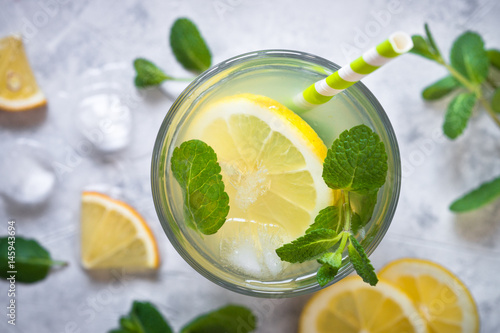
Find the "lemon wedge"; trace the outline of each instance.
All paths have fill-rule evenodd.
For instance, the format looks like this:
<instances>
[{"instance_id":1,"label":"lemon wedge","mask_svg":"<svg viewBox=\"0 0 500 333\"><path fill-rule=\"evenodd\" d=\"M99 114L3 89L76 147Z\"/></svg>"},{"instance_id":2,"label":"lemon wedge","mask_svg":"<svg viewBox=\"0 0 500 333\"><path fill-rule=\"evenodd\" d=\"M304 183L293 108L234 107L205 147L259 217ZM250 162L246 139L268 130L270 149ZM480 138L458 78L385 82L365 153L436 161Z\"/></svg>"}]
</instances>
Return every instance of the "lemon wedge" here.
<instances>
[{"instance_id":1,"label":"lemon wedge","mask_svg":"<svg viewBox=\"0 0 500 333\"><path fill-rule=\"evenodd\" d=\"M159 256L156 242L145 220L131 207L125 203L111 198L103 194L95 192L84 192L82 196L81 219L81 257L83 266L88 269L107 268L152 269L159 267Z\"/></svg>"},{"instance_id":2,"label":"lemon wedge","mask_svg":"<svg viewBox=\"0 0 500 333\"><path fill-rule=\"evenodd\" d=\"M13 35L0 39L0 109L8 111L22 111L31 109L42 106L46 104L45 96L38 86L34 75L29 64L24 48L22 40L20 36Z\"/></svg>"},{"instance_id":3,"label":"lemon wedge","mask_svg":"<svg viewBox=\"0 0 500 333\"><path fill-rule=\"evenodd\" d=\"M386 266L378 273L379 277L398 287L411 298L422 317L426 320L430 332L439 333L479 332L479 317L475 303L469 291L458 278L445 268L433 262L425 260L405 258L394 261Z\"/></svg>"},{"instance_id":4,"label":"lemon wedge","mask_svg":"<svg viewBox=\"0 0 500 333\"><path fill-rule=\"evenodd\" d=\"M327 148L314 130L295 113L276 101L267 97L250 94L243 94L223 98L202 109L194 118L188 128L187 139L199 139L211 146L216 152L226 190L230 199L230 210L228 218L234 222L243 221L263 224L280 230L280 238L284 243L302 235L321 209L332 204L333 192L327 187L322 178L322 164L326 156ZM258 237L257 232L266 228L250 227L245 229L256 231L247 237Z\"/></svg>"},{"instance_id":5,"label":"lemon wedge","mask_svg":"<svg viewBox=\"0 0 500 333\"><path fill-rule=\"evenodd\" d=\"M412 301L404 292L381 279L374 288L357 276L345 278L345 279L315 294L307 303L300 318L299 333L330 333L334 332L351 333L428 333L425 323L414 306Z\"/></svg>"}]
</instances>

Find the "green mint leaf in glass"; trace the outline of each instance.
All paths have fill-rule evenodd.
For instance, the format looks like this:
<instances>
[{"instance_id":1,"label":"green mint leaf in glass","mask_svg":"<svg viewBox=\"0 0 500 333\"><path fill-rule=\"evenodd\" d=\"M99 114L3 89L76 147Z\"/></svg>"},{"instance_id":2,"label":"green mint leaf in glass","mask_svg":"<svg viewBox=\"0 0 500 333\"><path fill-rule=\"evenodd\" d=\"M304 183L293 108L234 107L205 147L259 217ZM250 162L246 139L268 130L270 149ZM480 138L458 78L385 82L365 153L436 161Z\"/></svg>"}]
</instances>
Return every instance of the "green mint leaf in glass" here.
<instances>
[{"instance_id":1,"label":"green mint leaf in glass","mask_svg":"<svg viewBox=\"0 0 500 333\"><path fill-rule=\"evenodd\" d=\"M457 138L463 131L466 127L469 119L472 113L472 111L476 102L476 97L474 93L461 93L452 100L449 105L446 113L443 128L445 135L451 139Z\"/></svg>"},{"instance_id":2,"label":"green mint leaf in glass","mask_svg":"<svg viewBox=\"0 0 500 333\"><path fill-rule=\"evenodd\" d=\"M306 231L307 234L315 230L320 229L331 229L337 232L339 231L340 224L339 215L339 208L335 206L330 206L321 210L316 217L314 221Z\"/></svg>"},{"instance_id":3,"label":"green mint leaf in glass","mask_svg":"<svg viewBox=\"0 0 500 333\"><path fill-rule=\"evenodd\" d=\"M500 51L496 49L491 49L487 51L487 54L490 64L497 69L500 70Z\"/></svg>"},{"instance_id":4,"label":"green mint leaf in glass","mask_svg":"<svg viewBox=\"0 0 500 333\"><path fill-rule=\"evenodd\" d=\"M378 135L365 125L360 125L352 128L341 133L338 139L333 142L332 147L328 150L323 169L323 179L330 188L335 189L343 189L347 191L364 192L368 192L380 188L385 182L388 168L387 163L387 156L384 144L380 139Z\"/></svg>"},{"instance_id":5,"label":"green mint leaf in glass","mask_svg":"<svg viewBox=\"0 0 500 333\"><path fill-rule=\"evenodd\" d=\"M174 176L182 188L185 198L184 205L187 224L194 227L202 233L208 235L216 233L225 222L229 209L229 198L227 194L224 190L224 185L221 174L221 168L217 161L217 156L213 149L201 140L191 140L182 143L179 147L175 148L171 160L171 168Z\"/></svg>"},{"instance_id":6,"label":"green mint leaf in glass","mask_svg":"<svg viewBox=\"0 0 500 333\"><path fill-rule=\"evenodd\" d=\"M449 209L458 213L465 212L477 209L487 204L500 197L500 176L492 180L484 183L477 188L466 194L452 203Z\"/></svg>"},{"instance_id":7,"label":"green mint leaf in glass","mask_svg":"<svg viewBox=\"0 0 500 333\"><path fill-rule=\"evenodd\" d=\"M318 262L322 264L326 264L330 265L330 266L338 269L341 267L342 263L342 255L343 249L338 248L337 251L324 253L318 260Z\"/></svg>"},{"instance_id":8,"label":"green mint leaf in glass","mask_svg":"<svg viewBox=\"0 0 500 333\"><path fill-rule=\"evenodd\" d=\"M319 269L317 273L317 278L318 284L322 287L326 286L329 282L333 281L338 272L339 269L328 264L323 264Z\"/></svg>"},{"instance_id":9,"label":"green mint leaf in glass","mask_svg":"<svg viewBox=\"0 0 500 333\"><path fill-rule=\"evenodd\" d=\"M200 73L208 69L211 65L211 53L195 24L186 18L180 18L175 21L170 32L170 44L173 52L177 60L185 69L199 73Z\"/></svg>"},{"instance_id":10,"label":"green mint leaf in glass","mask_svg":"<svg viewBox=\"0 0 500 333\"><path fill-rule=\"evenodd\" d=\"M442 58L441 54L432 34L429 27L427 23L425 23L424 26L425 31L427 38L428 44L429 44L432 51L437 58Z\"/></svg>"},{"instance_id":11,"label":"green mint leaf in glass","mask_svg":"<svg viewBox=\"0 0 500 333\"><path fill-rule=\"evenodd\" d=\"M474 83L479 84L483 82L487 78L489 69L489 61L488 56L484 47L484 43L480 35L473 32L467 31L456 39L452 47L450 57L452 67Z\"/></svg>"},{"instance_id":12,"label":"green mint leaf in glass","mask_svg":"<svg viewBox=\"0 0 500 333\"><path fill-rule=\"evenodd\" d=\"M425 88L422 93L422 97L426 100L436 100L441 98L445 96L453 91L459 87L460 87L460 83L452 76L448 76L432 84Z\"/></svg>"},{"instance_id":13,"label":"green mint leaf in glass","mask_svg":"<svg viewBox=\"0 0 500 333\"><path fill-rule=\"evenodd\" d=\"M242 306L232 305L228 305L212 312L200 316L186 325L181 329L180 333L246 333L254 331L257 325L257 317L247 308Z\"/></svg>"},{"instance_id":14,"label":"green mint leaf in glass","mask_svg":"<svg viewBox=\"0 0 500 333\"><path fill-rule=\"evenodd\" d=\"M154 305L148 302L142 302L134 301L129 314L120 318L120 328L109 331L109 333L173 333L173 331L166 320L156 308Z\"/></svg>"},{"instance_id":15,"label":"green mint leaf in glass","mask_svg":"<svg viewBox=\"0 0 500 333\"><path fill-rule=\"evenodd\" d=\"M355 213L353 213L351 217L351 229L353 234L356 235L365 225L365 223L363 223L359 214Z\"/></svg>"},{"instance_id":16,"label":"green mint leaf in glass","mask_svg":"<svg viewBox=\"0 0 500 333\"><path fill-rule=\"evenodd\" d=\"M136 71L136 76L134 82L137 88L144 88L153 86L157 86L166 80L172 80L173 78L167 75L159 68L155 64L150 61L146 59L140 58L134 59L134 67Z\"/></svg>"},{"instance_id":17,"label":"green mint leaf in glass","mask_svg":"<svg viewBox=\"0 0 500 333\"><path fill-rule=\"evenodd\" d=\"M425 38L419 35L413 35L412 37L413 45L414 45L410 52L414 54L419 55L428 59L432 60L436 60L436 56L435 55L431 50L430 46L425 39Z\"/></svg>"},{"instance_id":18,"label":"green mint leaf in glass","mask_svg":"<svg viewBox=\"0 0 500 333\"><path fill-rule=\"evenodd\" d=\"M22 237L17 236L15 237L4 237L0 238L0 276L4 278L9 278L14 275L17 282L31 283L39 281L45 278L48 274L52 266L66 265L66 262L57 261L53 261L48 251L37 242L33 240L26 239ZM18 273L7 273L10 271L15 271Z\"/></svg>"},{"instance_id":19,"label":"green mint leaf in glass","mask_svg":"<svg viewBox=\"0 0 500 333\"><path fill-rule=\"evenodd\" d=\"M350 243L348 246L348 251L350 260L359 276L363 279L364 282L368 283L373 286L377 284L378 280L373 267L370 262L363 248L356 239L352 235L349 238Z\"/></svg>"},{"instance_id":20,"label":"green mint leaf in glass","mask_svg":"<svg viewBox=\"0 0 500 333\"><path fill-rule=\"evenodd\" d=\"M285 244L276 250L277 255L284 261L292 263L301 263L305 261L316 259L321 255L331 249L335 244L339 242L341 236L337 234L334 230L328 229L317 229L298 238L290 243Z\"/></svg>"},{"instance_id":21,"label":"green mint leaf in glass","mask_svg":"<svg viewBox=\"0 0 500 333\"><path fill-rule=\"evenodd\" d=\"M497 113L500 113L500 88L497 88L494 93L492 97L491 104L493 111Z\"/></svg>"}]
</instances>

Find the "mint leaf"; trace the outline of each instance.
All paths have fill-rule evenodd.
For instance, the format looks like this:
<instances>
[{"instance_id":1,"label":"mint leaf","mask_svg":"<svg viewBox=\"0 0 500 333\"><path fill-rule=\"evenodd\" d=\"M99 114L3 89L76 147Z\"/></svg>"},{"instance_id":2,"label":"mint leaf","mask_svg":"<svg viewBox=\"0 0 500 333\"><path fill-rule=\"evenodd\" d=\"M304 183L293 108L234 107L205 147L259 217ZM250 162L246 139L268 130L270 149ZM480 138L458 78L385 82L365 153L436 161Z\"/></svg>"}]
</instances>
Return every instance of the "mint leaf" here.
<instances>
[{"instance_id":1,"label":"mint leaf","mask_svg":"<svg viewBox=\"0 0 500 333\"><path fill-rule=\"evenodd\" d=\"M490 181L484 183L477 188L458 199L451 204L450 209L451 210L459 213L477 209L500 197L500 176Z\"/></svg>"},{"instance_id":2,"label":"mint leaf","mask_svg":"<svg viewBox=\"0 0 500 333\"><path fill-rule=\"evenodd\" d=\"M194 226L202 233L207 235L216 233L224 223L229 210L229 198L227 194L224 190L224 184L220 173L221 169L217 161L217 156L213 149L201 140L191 140L182 143L179 147L175 148L171 160L171 168L174 176L180 185L184 193L185 199L184 205L186 218L189 225Z\"/></svg>"},{"instance_id":3,"label":"mint leaf","mask_svg":"<svg viewBox=\"0 0 500 333\"><path fill-rule=\"evenodd\" d=\"M318 260L319 263L323 264L327 264L334 268L340 269L339 268L341 267L342 263L342 253L344 249L343 249L338 248L336 252L328 252L323 254Z\"/></svg>"},{"instance_id":4,"label":"mint leaf","mask_svg":"<svg viewBox=\"0 0 500 333\"><path fill-rule=\"evenodd\" d=\"M173 52L177 60L185 69L199 73L208 69L211 65L211 54L205 42L195 24L186 18L181 18L176 20L171 28L170 35L170 44Z\"/></svg>"},{"instance_id":5,"label":"mint leaf","mask_svg":"<svg viewBox=\"0 0 500 333\"><path fill-rule=\"evenodd\" d=\"M463 131L467 125L469 119L472 113L472 111L476 102L476 97L474 93L461 93L452 100L449 105L447 111L445 115L445 120L443 126L444 133L451 139L454 139L460 135Z\"/></svg>"},{"instance_id":6,"label":"mint leaf","mask_svg":"<svg viewBox=\"0 0 500 333\"><path fill-rule=\"evenodd\" d=\"M327 264L323 264L319 269L317 273L317 279L318 283L322 288L330 282L333 281L338 272L339 268L333 267L331 265Z\"/></svg>"},{"instance_id":7,"label":"mint leaf","mask_svg":"<svg viewBox=\"0 0 500 333\"><path fill-rule=\"evenodd\" d=\"M320 229L331 229L338 232L340 224L339 215L339 208L335 206L330 206L321 210L316 217L314 221L306 231L307 234L315 230Z\"/></svg>"},{"instance_id":8,"label":"mint leaf","mask_svg":"<svg viewBox=\"0 0 500 333\"><path fill-rule=\"evenodd\" d=\"M427 38L428 43L430 46L430 47L437 58L441 58L441 54L433 37L430 31L430 29L427 23L425 23L424 26L425 31Z\"/></svg>"},{"instance_id":9,"label":"mint leaf","mask_svg":"<svg viewBox=\"0 0 500 333\"><path fill-rule=\"evenodd\" d=\"M413 35L412 38L413 43L413 47L410 51L410 53L416 54L431 60L436 60L436 55L431 51L431 47L423 37L419 35Z\"/></svg>"},{"instance_id":10,"label":"mint leaf","mask_svg":"<svg viewBox=\"0 0 500 333\"><path fill-rule=\"evenodd\" d=\"M161 314L152 303L134 301L129 314L120 318L120 328L109 331L109 333L173 333L172 329Z\"/></svg>"},{"instance_id":11,"label":"mint leaf","mask_svg":"<svg viewBox=\"0 0 500 333\"><path fill-rule=\"evenodd\" d=\"M451 64L456 70L473 82L479 84L485 80L488 74L489 66L489 60L481 36L473 32L467 31L456 39L452 47L450 56Z\"/></svg>"},{"instance_id":12,"label":"mint leaf","mask_svg":"<svg viewBox=\"0 0 500 333\"><path fill-rule=\"evenodd\" d=\"M355 213L353 213L351 217L351 229L353 234L356 235L359 231L361 229L365 226L365 223L363 223L359 214Z\"/></svg>"},{"instance_id":13,"label":"mint leaf","mask_svg":"<svg viewBox=\"0 0 500 333\"><path fill-rule=\"evenodd\" d=\"M445 96L453 91L459 87L460 87L460 83L452 76L448 76L430 85L423 90L422 95L424 99L429 100L434 100L439 99Z\"/></svg>"},{"instance_id":14,"label":"mint leaf","mask_svg":"<svg viewBox=\"0 0 500 333\"><path fill-rule=\"evenodd\" d=\"M500 113L500 88L497 88L494 93L491 101L491 105L494 112L499 113Z\"/></svg>"},{"instance_id":15,"label":"mint leaf","mask_svg":"<svg viewBox=\"0 0 500 333\"><path fill-rule=\"evenodd\" d=\"M284 261L292 263L300 263L308 260L312 260L317 258L325 252L329 250L340 240L340 236L334 231L330 229L316 229L293 241L284 245L276 250L277 255Z\"/></svg>"},{"instance_id":16,"label":"mint leaf","mask_svg":"<svg viewBox=\"0 0 500 333\"><path fill-rule=\"evenodd\" d=\"M246 307L234 305L229 305L212 312L205 314L195 319L183 327L180 332L183 333L246 333L254 331L256 327L257 320L254 314L248 309Z\"/></svg>"},{"instance_id":17,"label":"mint leaf","mask_svg":"<svg viewBox=\"0 0 500 333\"><path fill-rule=\"evenodd\" d=\"M378 280L373 267L370 262L363 248L353 236L350 236L349 239L350 243L348 246L348 251L350 260L359 276L363 279L364 282L368 283L373 286L377 285Z\"/></svg>"},{"instance_id":18,"label":"mint leaf","mask_svg":"<svg viewBox=\"0 0 500 333\"><path fill-rule=\"evenodd\" d=\"M9 278L11 274L9 271L17 271L15 279L18 282L31 283L39 281L45 278L48 274L52 266L59 265L65 265L66 263L52 260L49 252L36 241L17 236L15 237L4 237L0 238L0 276L4 278Z\"/></svg>"},{"instance_id":19,"label":"mint leaf","mask_svg":"<svg viewBox=\"0 0 500 333\"><path fill-rule=\"evenodd\" d=\"M150 61L146 59L140 58L134 59L134 67L136 71L136 76L134 82L137 88L143 88L152 86L156 86L160 84L166 80L172 80L173 78L167 75L159 68L155 64Z\"/></svg>"},{"instance_id":20,"label":"mint leaf","mask_svg":"<svg viewBox=\"0 0 500 333\"><path fill-rule=\"evenodd\" d=\"M496 49L491 49L487 51L487 54L490 64L497 69L500 70L500 51Z\"/></svg>"},{"instance_id":21,"label":"mint leaf","mask_svg":"<svg viewBox=\"0 0 500 333\"><path fill-rule=\"evenodd\" d=\"M341 133L338 139L333 142L332 147L328 150L323 169L323 179L330 188L335 189L343 189L347 191L367 192L380 188L385 182L388 168L387 163L387 157L384 144L380 139L378 135L365 125L360 125L352 128Z\"/></svg>"}]
</instances>

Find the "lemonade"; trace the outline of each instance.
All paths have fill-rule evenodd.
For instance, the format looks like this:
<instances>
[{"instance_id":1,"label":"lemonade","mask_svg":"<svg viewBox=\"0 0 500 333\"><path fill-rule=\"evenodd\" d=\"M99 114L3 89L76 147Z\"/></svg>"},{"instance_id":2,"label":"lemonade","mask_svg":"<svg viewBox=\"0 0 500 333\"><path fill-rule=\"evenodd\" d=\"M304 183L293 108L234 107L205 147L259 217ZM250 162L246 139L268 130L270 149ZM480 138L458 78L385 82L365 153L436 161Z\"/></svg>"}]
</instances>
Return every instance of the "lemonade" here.
<instances>
[{"instance_id":1,"label":"lemonade","mask_svg":"<svg viewBox=\"0 0 500 333\"><path fill-rule=\"evenodd\" d=\"M204 73L184 91L174 104L165 119L156 142L152 168L153 195L160 220L171 242L188 263L209 279L232 290L259 296L299 294L319 289L314 277L319 266L314 260L295 265L282 261L276 253L276 249L304 234L320 210L337 202L339 194L326 186L321 176L323 162L327 149L342 131L364 123L378 134L385 145L388 156L388 176L378 195L377 203L370 223L356 233L368 255L372 252L383 236L392 218L399 193L400 169L398 149L392 129L381 107L364 86L358 84L338 95L331 101L307 112L301 112L292 104L292 98L310 85L338 69L336 65L318 57L294 51L260 51L233 58ZM229 202L230 209L225 223L216 234L204 235L186 225L183 193L170 168L173 149L192 139L202 140L213 148L217 156ZM335 279L340 279L352 271L352 266L344 265Z\"/></svg>"}]
</instances>

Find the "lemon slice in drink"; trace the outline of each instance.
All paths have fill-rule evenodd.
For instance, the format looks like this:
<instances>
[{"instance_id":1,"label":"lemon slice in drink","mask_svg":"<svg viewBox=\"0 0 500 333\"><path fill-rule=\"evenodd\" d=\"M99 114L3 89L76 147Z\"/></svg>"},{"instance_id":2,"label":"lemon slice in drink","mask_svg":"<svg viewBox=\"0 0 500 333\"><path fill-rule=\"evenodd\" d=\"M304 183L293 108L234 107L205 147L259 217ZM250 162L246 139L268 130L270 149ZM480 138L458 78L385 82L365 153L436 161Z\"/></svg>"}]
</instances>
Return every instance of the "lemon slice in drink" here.
<instances>
[{"instance_id":1,"label":"lemon slice in drink","mask_svg":"<svg viewBox=\"0 0 500 333\"><path fill-rule=\"evenodd\" d=\"M333 191L328 188L322 178L322 164L326 156L327 148L314 130L295 113L276 101L267 97L250 94L243 94L223 98L202 109L194 118L188 128L186 138L202 140L212 147L216 153L221 169L226 191L230 199L230 211L227 219L258 223L282 229L280 236L284 243L302 235L320 210L333 203ZM247 228L254 231L247 237L258 237L257 233L264 228L256 227Z\"/></svg>"},{"instance_id":2,"label":"lemon slice in drink","mask_svg":"<svg viewBox=\"0 0 500 333\"><path fill-rule=\"evenodd\" d=\"M0 109L8 111L22 111L35 108L46 104L46 100L43 93L38 86L35 78L30 66L26 55L21 37L13 35L0 39Z\"/></svg>"},{"instance_id":3,"label":"lemon slice in drink","mask_svg":"<svg viewBox=\"0 0 500 333\"><path fill-rule=\"evenodd\" d=\"M103 194L95 192L84 192L82 196L81 221L81 256L83 266L88 269L107 268L126 268L131 270L140 269L152 269L159 267L159 257L156 242L148 226L142 217L131 207L125 203L111 198Z\"/></svg>"},{"instance_id":4,"label":"lemon slice in drink","mask_svg":"<svg viewBox=\"0 0 500 333\"><path fill-rule=\"evenodd\" d=\"M435 263L426 260L406 258L394 261L383 268L377 275L403 290L411 298L419 312L427 322L430 332L437 333L479 332L479 318L474 300L466 287L458 278L445 268Z\"/></svg>"},{"instance_id":5,"label":"lemon slice in drink","mask_svg":"<svg viewBox=\"0 0 500 333\"><path fill-rule=\"evenodd\" d=\"M425 323L418 313L409 297L402 291L381 279L374 288L357 276L346 278L332 286L328 287L314 295L305 306L300 319L299 328L299 333L329 333L333 332L352 333L428 333Z\"/></svg>"}]
</instances>

